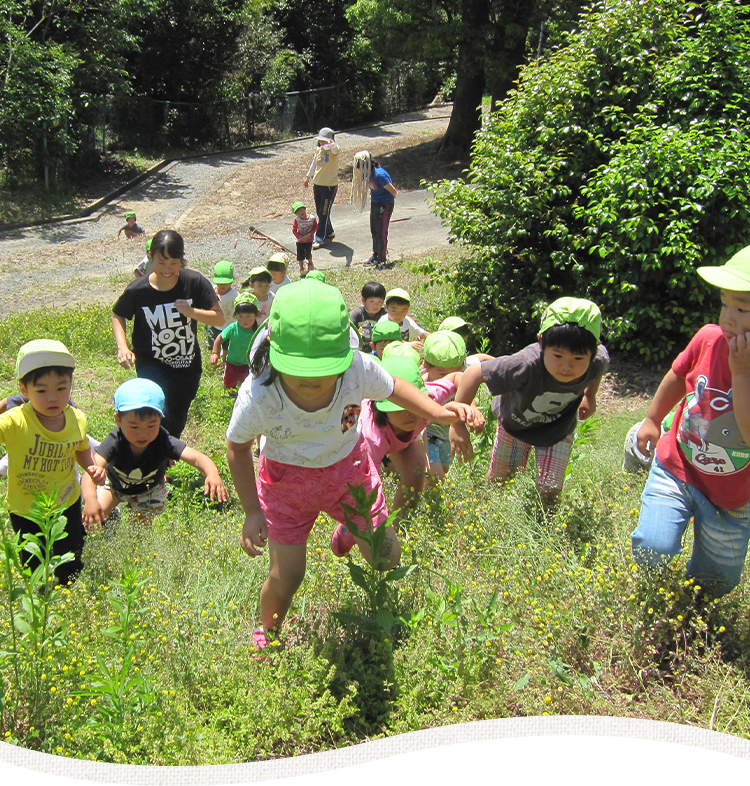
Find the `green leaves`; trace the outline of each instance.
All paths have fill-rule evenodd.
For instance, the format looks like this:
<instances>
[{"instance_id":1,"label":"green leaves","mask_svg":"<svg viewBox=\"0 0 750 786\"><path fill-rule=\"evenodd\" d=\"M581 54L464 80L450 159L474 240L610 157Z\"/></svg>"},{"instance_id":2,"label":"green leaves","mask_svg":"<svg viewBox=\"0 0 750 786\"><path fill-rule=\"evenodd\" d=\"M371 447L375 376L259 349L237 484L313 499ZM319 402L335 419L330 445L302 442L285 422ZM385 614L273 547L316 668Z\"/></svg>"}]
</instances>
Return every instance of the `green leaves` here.
<instances>
[{"instance_id":1,"label":"green leaves","mask_svg":"<svg viewBox=\"0 0 750 786\"><path fill-rule=\"evenodd\" d=\"M709 12L693 19L679 0L606 3L596 5L564 48L524 69L518 90L501 105L476 140L470 182L438 184L437 211L449 225L451 236L467 245L470 255L463 265L455 287L466 317L487 325L494 352L513 350L536 335L535 304L571 293L594 300L603 310L608 348L640 353L646 360L666 360L706 321L715 319L715 295L695 274L696 266L722 263L750 240L747 205L750 192L750 144L735 119L750 112L750 29L747 6L733 3L712 4Z\"/></svg>"}]
</instances>

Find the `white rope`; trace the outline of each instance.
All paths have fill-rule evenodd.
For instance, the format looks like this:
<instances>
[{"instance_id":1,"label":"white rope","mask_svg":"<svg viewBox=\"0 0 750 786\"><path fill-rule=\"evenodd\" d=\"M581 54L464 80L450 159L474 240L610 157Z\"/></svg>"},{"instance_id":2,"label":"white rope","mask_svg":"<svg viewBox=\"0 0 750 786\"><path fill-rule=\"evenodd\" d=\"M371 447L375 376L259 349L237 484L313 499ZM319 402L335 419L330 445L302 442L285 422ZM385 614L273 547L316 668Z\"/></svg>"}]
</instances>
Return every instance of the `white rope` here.
<instances>
[{"instance_id":1,"label":"white rope","mask_svg":"<svg viewBox=\"0 0 750 786\"><path fill-rule=\"evenodd\" d=\"M356 207L360 213L364 210L370 190L369 185L372 158L369 151L365 150L355 154L353 165L352 185L350 203Z\"/></svg>"}]
</instances>

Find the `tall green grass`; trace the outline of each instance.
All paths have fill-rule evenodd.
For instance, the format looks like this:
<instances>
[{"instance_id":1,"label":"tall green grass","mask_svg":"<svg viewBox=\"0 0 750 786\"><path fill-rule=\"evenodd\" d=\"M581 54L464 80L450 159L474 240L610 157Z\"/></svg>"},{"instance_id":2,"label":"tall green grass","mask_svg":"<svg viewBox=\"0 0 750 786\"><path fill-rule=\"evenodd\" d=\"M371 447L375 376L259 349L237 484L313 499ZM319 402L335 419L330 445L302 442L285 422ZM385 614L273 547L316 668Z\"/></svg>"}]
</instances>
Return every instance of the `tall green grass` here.
<instances>
[{"instance_id":1,"label":"tall green grass","mask_svg":"<svg viewBox=\"0 0 750 786\"><path fill-rule=\"evenodd\" d=\"M398 584L398 608L404 621L387 634L366 624L367 601L329 545L333 522L321 515L308 543L308 571L285 624L281 645L256 656L251 633L258 624L258 594L267 571L267 557L249 559L238 546L243 514L236 498L220 507L202 499L200 474L178 464L167 511L148 526L125 511L114 533L96 532L87 541L84 573L72 587L55 590L55 613L60 619L58 646L45 650L41 684L47 712L41 722L24 711L27 686L13 676L12 658L0 657L0 736L9 742L60 755L138 764L212 764L296 755L443 724L520 715L563 714L621 715L682 722L749 737L747 581L727 598L700 610L690 603L692 588L683 581L684 557L659 576L645 576L629 559L629 534L636 522L644 476L621 473L623 436L643 410L601 404L588 444L579 444L559 509L551 516L543 515L531 476L521 475L504 489L485 480L486 456L471 465L453 466L443 489L425 495L416 512L402 524L403 564L418 568ZM107 309L16 316L2 322L2 380L8 393L13 387L10 359L17 345L44 333L68 342L78 359L73 396L90 417L90 431L100 438L112 427L110 393L129 374L116 367ZM221 387L219 372L208 367L186 431L188 443L212 455L229 482L223 453L224 435L234 398ZM401 285L414 292L416 320L431 330L449 313L450 293L436 286L421 294L414 274L398 268L379 275L387 287ZM353 307L366 276L352 270L329 276ZM7 578L0 578L0 650L8 651L11 637ZM385 477L387 496L393 498L393 481Z\"/></svg>"}]
</instances>

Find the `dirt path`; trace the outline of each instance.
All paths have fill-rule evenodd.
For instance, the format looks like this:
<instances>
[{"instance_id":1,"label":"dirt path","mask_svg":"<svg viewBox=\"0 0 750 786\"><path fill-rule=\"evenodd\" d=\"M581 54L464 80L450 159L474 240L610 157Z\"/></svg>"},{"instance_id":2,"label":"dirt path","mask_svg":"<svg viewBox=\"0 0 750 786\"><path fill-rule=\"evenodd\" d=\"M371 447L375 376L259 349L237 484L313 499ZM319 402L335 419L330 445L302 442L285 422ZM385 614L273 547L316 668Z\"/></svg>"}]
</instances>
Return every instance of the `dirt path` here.
<instances>
[{"instance_id":1,"label":"dirt path","mask_svg":"<svg viewBox=\"0 0 750 786\"><path fill-rule=\"evenodd\" d=\"M132 268L145 253L141 240L115 240L126 210L135 210L149 237L160 228L175 228L183 234L191 266L208 273L219 258L233 259L242 273L268 257L270 245L250 232L249 227L278 220L289 212L290 203L304 195L302 184L315 144L311 138L242 152L208 156L174 164L112 203L89 219L9 231L0 234L0 318L13 311L32 309L46 305L58 308L92 302L112 302L132 276ZM393 176L397 188L404 192L419 190L421 178L458 177L462 165L447 165L435 170L431 163L435 145L446 129L451 107L434 107L381 124L336 135L343 161L337 207L348 204L353 154L365 147L381 158ZM446 244L445 232L435 232L435 237L419 238L423 248ZM366 216L355 227L369 235Z\"/></svg>"}]
</instances>

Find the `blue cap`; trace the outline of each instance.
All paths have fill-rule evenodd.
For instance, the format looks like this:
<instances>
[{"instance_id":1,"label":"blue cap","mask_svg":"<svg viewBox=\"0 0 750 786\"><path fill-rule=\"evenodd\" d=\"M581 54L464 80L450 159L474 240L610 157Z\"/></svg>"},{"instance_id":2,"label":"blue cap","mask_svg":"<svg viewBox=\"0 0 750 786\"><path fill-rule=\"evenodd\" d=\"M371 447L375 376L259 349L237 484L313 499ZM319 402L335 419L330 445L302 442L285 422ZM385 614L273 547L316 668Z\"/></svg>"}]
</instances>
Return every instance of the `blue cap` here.
<instances>
[{"instance_id":1,"label":"blue cap","mask_svg":"<svg viewBox=\"0 0 750 786\"><path fill-rule=\"evenodd\" d=\"M147 407L157 411L163 418L165 405L165 397L161 387L151 380L140 378L133 378L121 384L115 392L114 397L115 411L119 413Z\"/></svg>"}]
</instances>

